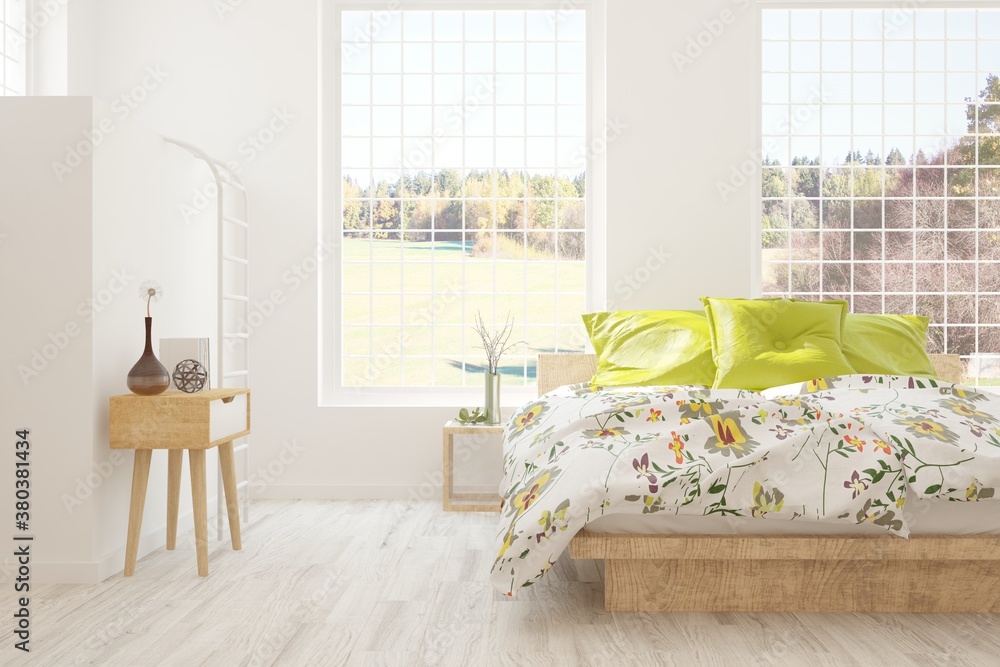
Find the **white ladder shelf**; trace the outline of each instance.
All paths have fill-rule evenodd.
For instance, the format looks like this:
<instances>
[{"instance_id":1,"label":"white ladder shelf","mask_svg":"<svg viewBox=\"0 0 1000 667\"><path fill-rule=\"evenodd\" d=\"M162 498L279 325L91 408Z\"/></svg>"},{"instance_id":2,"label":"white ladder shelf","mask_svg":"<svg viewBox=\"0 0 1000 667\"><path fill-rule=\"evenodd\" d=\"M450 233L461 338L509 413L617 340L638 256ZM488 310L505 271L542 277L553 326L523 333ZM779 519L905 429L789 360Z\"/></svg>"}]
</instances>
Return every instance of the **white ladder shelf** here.
<instances>
[{"instance_id":1,"label":"white ladder shelf","mask_svg":"<svg viewBox=\"0 0 1000 667\"><path fill-rule=\"evenodd\" d=\"M180 147L206 163L212 174L216 187L218 230L218 353L215 362L216 387L249 387L250 374L249 357L249 334L226 330L225 303L235 303L243 310L243 322L249 322L250 309L249 290L249 213L247 192L237 173L227 167L225 163L211 156L197 146L164 136L165 141ZM237 486L242 524L247 525L250 520L250 459L249 455L250 437L246 436L234 442L234 455L242 454L242 479L238 479ZM244 267L243 294L228 292L225 278L227 263ZM221 465L218 472L217 513L217 539L224 539L224 518L226 514L221 469ZM234 341L242 342L243 362L242 368L225 369L227 348L232 351ZM237 254L227 243L229 236L226 231L232 227L244 229L243 255ZM227 194L237 197L241 204L242 218L227 214L225 204Z\"/></svg>"}]
</instances>

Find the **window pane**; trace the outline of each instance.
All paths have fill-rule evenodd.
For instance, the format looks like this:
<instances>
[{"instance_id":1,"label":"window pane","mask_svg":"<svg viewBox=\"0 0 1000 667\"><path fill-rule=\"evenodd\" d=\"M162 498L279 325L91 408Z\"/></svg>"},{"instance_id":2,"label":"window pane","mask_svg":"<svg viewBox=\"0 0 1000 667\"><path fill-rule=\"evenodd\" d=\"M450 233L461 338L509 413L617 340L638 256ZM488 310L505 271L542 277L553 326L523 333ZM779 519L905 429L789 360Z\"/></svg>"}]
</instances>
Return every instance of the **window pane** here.
<instances>
[{"instance_id":1,"label":"window pane","mask_svg":"<svg viewBox=\"0 0 1000 667\"><path fill-rule=\"evenodd\" d=\"M472 326L477 316L491 329L512 323L511 340L521 340L500 368L509 387L535 384L535 355L541 351L583 351L586 342L578 321L585 307L587 79L585 11L467 11L396 12L392 33L373 36L374 13L344 12L341 136L343 174L342 325L342 386L479 387L484 358ZM818 248L818 238L803 239L806 254ZM805 206L817 217L814 187ZM819 178L814 168L802 181Z\"/></svg>"},{"instance_id":2,"label":"window pane","mask_svg":"<svg viewBox=\"0 0 1000 667\"><path fill-rule=\"evenodd\" d=\"M968 356L970 369L992 379L1000 375L1000 257L1000 137L1000 36L1000 11L993 9L921 9L906 10L762 10L762 282L764 295L846 298L855 312L919 313L930 317L929 350ZM822 99L807 99L815 87L823 91Z\"/></svg>"}]
</instances>

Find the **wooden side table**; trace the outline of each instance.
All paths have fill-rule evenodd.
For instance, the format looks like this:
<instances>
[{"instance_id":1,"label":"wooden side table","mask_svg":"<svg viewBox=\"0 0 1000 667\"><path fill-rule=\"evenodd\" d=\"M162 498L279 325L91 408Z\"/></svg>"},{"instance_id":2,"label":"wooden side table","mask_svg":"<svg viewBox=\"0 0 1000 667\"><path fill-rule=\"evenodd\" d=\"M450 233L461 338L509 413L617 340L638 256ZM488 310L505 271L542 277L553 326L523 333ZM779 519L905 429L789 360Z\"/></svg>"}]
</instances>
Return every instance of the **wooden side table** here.
<instances>
[{"instance_id":1,"label":"wooden side table","mask_svg":"<svg viewBox=\"0 0 1000 667\"><path fill-rule=\"evenodd\" d=\"M464 425L456 421L447 421L443 429L443 510L448 511L500 511L500 498L498 494L455 493L454 488L454 436L459 435L502 435L505 428L501 425Z\"/></svg>"},{"instance_id":2,"label":"wooden side table","mask_svg":"<svg viewBox=\"0 0 1000 667\"><path fill-rule=\"evenodd\" d=\"M208 550L206 450L218 446L233 550L241 550L238 500L232 441L250 433L250 389L229 388L209 390L195 393L169 392L153 396L123 395L110 397L110 447L135 450L124 576L132 576L135 569L152 449L168 449L167 550L175 549L183 451L188 450L190 467L198 573L200 577L208 575Z\"/></svg>"}]
</instances>

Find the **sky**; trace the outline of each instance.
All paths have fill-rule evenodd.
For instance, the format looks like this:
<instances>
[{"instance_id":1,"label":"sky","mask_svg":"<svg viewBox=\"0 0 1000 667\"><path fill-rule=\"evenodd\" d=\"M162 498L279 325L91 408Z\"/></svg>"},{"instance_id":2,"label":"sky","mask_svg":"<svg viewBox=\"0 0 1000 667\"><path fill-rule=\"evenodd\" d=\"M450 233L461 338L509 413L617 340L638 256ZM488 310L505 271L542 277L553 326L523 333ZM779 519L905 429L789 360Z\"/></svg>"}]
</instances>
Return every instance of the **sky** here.
<instances>
[{"instance_id":1,"label":"sky","mask_svg":"<svg viewBox=\"0 0 1000 667\"><path fill-rule=\"evenodd\" d=\"M584 171L586 124L586 21L584 11L343 12L343 61L342 94L344 173L365 186L373 180L393 180L402 171L492 168L570 174ZM821 157L823 164L839 164L850 151L872 152L883 158L895 147L908 159L918 151L936 153L968 132L966 98L977 96L990 73L1000 74L1000 9L898 10L766 10L762 11L761 78L761 123L766 156L788 165L793 156Z\"/></svg>"},{"instance_id":2,"label":"sky","mask_svg":"<svg viewBox=\"0 0 1000 667\"><path fill-rule=\"evenodd\" d=\"M364 186L373 180L391 180L402 170L414 172L444 169L504 169L575 176L585 169L586 105L586 12L577 10L533 11L343 12L342 121L344 173Z\"/></svg>"},{"instance_id":3,"label":"sky","mask_svg":"<svg viewBox=\"0 0 1000 667\"><path fill-rule=\"evenodd\" d=\"M842 162L849 151L873 152L883 157L895 146L908 158L918 150L933 152L968 132L966 98L973 98L985 87L988 74L1000 74L1000 10L822 10L763 10L762 15L762 128L767 156L787 165L792 155L821 156L824 165Z\"/></svg>"}]
</instances>

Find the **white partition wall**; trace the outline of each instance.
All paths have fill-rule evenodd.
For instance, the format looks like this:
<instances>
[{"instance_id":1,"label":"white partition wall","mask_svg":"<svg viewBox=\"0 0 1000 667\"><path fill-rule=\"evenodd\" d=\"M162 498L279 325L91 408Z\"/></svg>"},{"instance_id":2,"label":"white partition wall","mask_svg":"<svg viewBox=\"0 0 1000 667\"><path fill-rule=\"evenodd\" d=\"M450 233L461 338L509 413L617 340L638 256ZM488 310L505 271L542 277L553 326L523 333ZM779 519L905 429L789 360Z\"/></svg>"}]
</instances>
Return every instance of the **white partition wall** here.
<instances>
[{"instance_id":1,"label":"white partition wall","mask_svg":"<svg viewBox=\"0 0 1000 667\"><path fill-rule=\"evenodd\" d=\"M153 310L154 350L158 337L215 336L215 229L196 220L187 223L177 214L177 199L202 177L186 170L191 160L176 156L158 135L133 122L119 120L104 106L88 97L25 97L0 99L0 280L18 288L0 291L4 315L3 360L0 378L0 420L4 433L31 428L33 509L30 533L35 534L34 582L94 583L122 570L133 454L108 448L108 396L127 392L124 377L142 352L144 306L137 293L142 281L153 278L163 284L165 295ZM164 544L166 518L166 457L153 456L140 556ZM190 494L182 495L181 532L190 524ZM217 490L210 481L209 497Z\"/></svg>"},{"instance_id":2,"label":"white partition wall","mask_svg":"<svg viewBox=\"0 0 1000 667\"><path fill-rule=\"evenodd\" d=\"M12 475L14 431L29 428L32 507L29 534L34 535L35 578L50 577L54 580L74 580L85 576L85 564L93 560L93 535L96 510L86 479L94 462L90 443L96 416L91 404L94 359L92 318L86 302L92 298L92 160L84 157L61 182L51 168L53 156L64 154L65 147L80 140L80 129L91 125L90 98L20 98L0 99L0 269L0 307L3 313L2 371L0 378L0 424L9 458L4 477ZM63 493L73 500L86 495L87 501L64 503ZM7 580L11 569L0 569L0 578Z\"/></svg>"}]
</instances>

